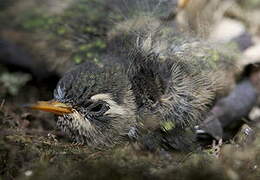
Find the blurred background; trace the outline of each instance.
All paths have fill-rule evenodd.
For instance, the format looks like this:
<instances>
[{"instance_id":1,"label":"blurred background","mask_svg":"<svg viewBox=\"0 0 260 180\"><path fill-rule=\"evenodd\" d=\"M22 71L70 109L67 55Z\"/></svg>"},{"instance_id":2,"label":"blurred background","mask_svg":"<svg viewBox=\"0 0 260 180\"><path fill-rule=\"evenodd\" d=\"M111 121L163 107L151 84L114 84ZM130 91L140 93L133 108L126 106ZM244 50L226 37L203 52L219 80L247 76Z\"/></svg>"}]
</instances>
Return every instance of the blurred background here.
<instances>
[{"instance_id":1,"label":"blurred background","mask_svg":"<svg viewBox=\"0 0 260 180\"><path fill-rule=\"evenodd\" d=\"M155 8L154 15L166 21L173 22L174 26L199 38L206 41L230 43L234 42L240 51L239 60L242 68L246 66L260 61L260 0L142 0L43 0L0 0L0 7L0 126L0 179L13 179L17 177L26 178L31 176L29 169L36 165L29 164L25 165L23 161L31 162L42 156L28 156L27 160L23 157L18 167L15 158L19 159L20 155L13 155L19 153L20 147L10 155L5 153L15 148L6 141L6 137L14 134L31 135L36 135L48 137L55 133L55 138L60 138L67 141L63 134L55 130L55 117L49 113L36 112L23 108L23 105L35 102L39 100L48 100L52 98L53 89L61 76L70 68L85 61L91 61L102 66L102 55L109 50L108 33L115 24L132 16L139 10L148 11ZM253 148L243 154L235 155L243 158L240 160L221 161L224 165L216 165L227 179L235 180L248 178L255 179L260 178L259 159L258 153L260 141ZM260 118L260 109L257 105L250 114L251 120L258 122ZM242 174L238 171L246 167L248 171ZM225 150L229 153L233 152L232 148ZM251 167L252 159L256 160ZM133 7L138 7L134 12ZM227 171L222 170L227 167ZM210 172L214 174L212 168Z\"/></svg>"}]
</instances>

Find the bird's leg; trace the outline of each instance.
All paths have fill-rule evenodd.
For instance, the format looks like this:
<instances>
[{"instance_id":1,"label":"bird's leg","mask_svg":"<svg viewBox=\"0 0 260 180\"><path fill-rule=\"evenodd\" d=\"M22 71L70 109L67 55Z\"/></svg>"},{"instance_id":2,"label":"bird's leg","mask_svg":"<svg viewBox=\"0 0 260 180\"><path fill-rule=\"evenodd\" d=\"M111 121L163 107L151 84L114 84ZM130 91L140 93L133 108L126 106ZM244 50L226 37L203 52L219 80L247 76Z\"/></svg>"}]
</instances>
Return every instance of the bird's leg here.
<instances>
[{"instance_id":1,"label":"bird's leg","mask_svg":"<svg viewBox=\"0 0 260 180\"><path fill-rule=\"evenodd\" d=\"M222 138L226 139L230 139L234 134L232 131L237 129L243 122L243 118L248 116L249 113L253 107L256 103L257 98L259 93L258 94L258 89L255 82L250 79L251 78L246 78L238 84L230 94L226 97L220 99L212 109L209 114L205 121L200 124L196 130L199 138L202 135L200 134L207 135L208 139L213 138L218 140Z\"/></svg>"},{"instance_id":2,"label":"bird's leg","mask_svg":"<svg viewBox=\"0 0 260 180\"><path fill-rule=\"evenodd\" d=\"M79 146L78 142L74 141L72 143L73 148L74 147L75 147Z\"/></svg>"},{"instance_id":3,"label":"bird's leg","mask_svg":"<svg viewBox=\"0 0 260 180\"><path fill-rule=\"evenodd\" d=\"M85 144L82 142L78 142L77 140L73 140L72 145L72 146L77 147L83 146Z\"/></svg>"},{"instance_id":4,"label":"bird's leg","mask_svg":"<svg viewBox=\"0 0 260 180\"><path fill-rule=\"evenodd\" d=\"M210 154L216 157L217 158L219 158L220 154L221 147L223 144L223 140L221 139L219 140L213 140L212 145L209 151L208 150L209 154Z\"/></svg>"}]
</instances>

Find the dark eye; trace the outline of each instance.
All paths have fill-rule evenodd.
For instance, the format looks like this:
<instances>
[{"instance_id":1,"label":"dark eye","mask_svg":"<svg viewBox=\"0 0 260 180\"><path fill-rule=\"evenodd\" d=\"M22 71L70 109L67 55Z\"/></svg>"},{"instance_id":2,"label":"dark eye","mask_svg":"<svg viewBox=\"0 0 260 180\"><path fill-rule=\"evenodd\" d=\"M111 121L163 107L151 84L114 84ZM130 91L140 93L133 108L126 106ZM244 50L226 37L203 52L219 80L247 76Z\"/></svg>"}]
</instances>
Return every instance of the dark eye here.
<instances>
[{"instance_id":1,"label":"dark eye","mask_svg":"<svg viewBox=\"0 0 260 180\"><path fill-rule=\"evenodd\" d=\"M89 112L96 114L102 114L106 112L109 108L109 107L106 103L100 102L92 104L89 108Z\"/></svg>"},{"instance_id":2,"label":"dark eye","mask_svg":"<svg viewBox=\"0 0 260 180\"><path fill-rule=\"evenodd\" d=\"M103 106L103 104L98 104L96 105L89 110L92 112L98 112L102 110Z\"/></svg>"}]
</instances>

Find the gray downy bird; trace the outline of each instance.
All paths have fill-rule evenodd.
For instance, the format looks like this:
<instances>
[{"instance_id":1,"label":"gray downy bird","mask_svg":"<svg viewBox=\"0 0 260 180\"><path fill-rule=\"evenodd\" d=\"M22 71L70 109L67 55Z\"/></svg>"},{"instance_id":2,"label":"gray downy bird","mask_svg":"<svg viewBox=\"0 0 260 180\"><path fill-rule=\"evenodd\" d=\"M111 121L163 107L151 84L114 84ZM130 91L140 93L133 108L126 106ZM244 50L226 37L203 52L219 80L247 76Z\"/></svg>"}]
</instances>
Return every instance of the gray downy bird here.
<instances>
[{"instance_id":1,"label":"gray downy bird","mask_svg":"<svg viewBox=\"0 0 260 180\"><path fill-rule=\"evenodd\" d=\"M147 149L154 150L159 147L185 151L197 149L194 127L203 120L217 97L223 95L230 86L227 77L233 76L234 68L233 54L227 48L193 38L189 35L179 31L170 24L166 24L148 13L119 23L108 33L109 51L103 56L104 62L102 66L89 62L79 65L68 72L60 79L54 92L54 99L46 102L41 101L31 106L31 108L56 113L58 117L57 125L63 131L75 142L96 148L111 147L129 140L139 141Z\"/></svg>"}]
</instances>

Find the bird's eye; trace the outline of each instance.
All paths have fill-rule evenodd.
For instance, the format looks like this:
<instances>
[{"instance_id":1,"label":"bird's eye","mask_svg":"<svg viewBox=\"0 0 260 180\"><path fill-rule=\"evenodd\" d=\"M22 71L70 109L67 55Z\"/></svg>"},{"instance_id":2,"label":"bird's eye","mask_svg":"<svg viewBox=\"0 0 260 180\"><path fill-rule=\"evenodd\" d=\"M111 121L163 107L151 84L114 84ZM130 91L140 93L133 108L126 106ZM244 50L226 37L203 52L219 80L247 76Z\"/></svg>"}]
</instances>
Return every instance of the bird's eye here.
<instances>
[{"instance_id":1,"label":"bird's eye","mask_svg":"<svg viewBox=\"0 0 260 180\"><path fill-rule=\"evenodd\" d=\"M98 112L102 109L103 105L104 104L98 104L96 105L89 110L92 112Z\"/></svg>"},{"instance_id":2,"label":"bird's eye","mask_svg":"<svg viewBox=\"0 0 260 180\"><path fill-rule=\"evenodd\" d=\"M106 112L109 108L109 107L106 103L98 102L100 103L95 103L90 106L89 108L89 112L96 114L102 114Z\"/></svg>"}]
</instances>

